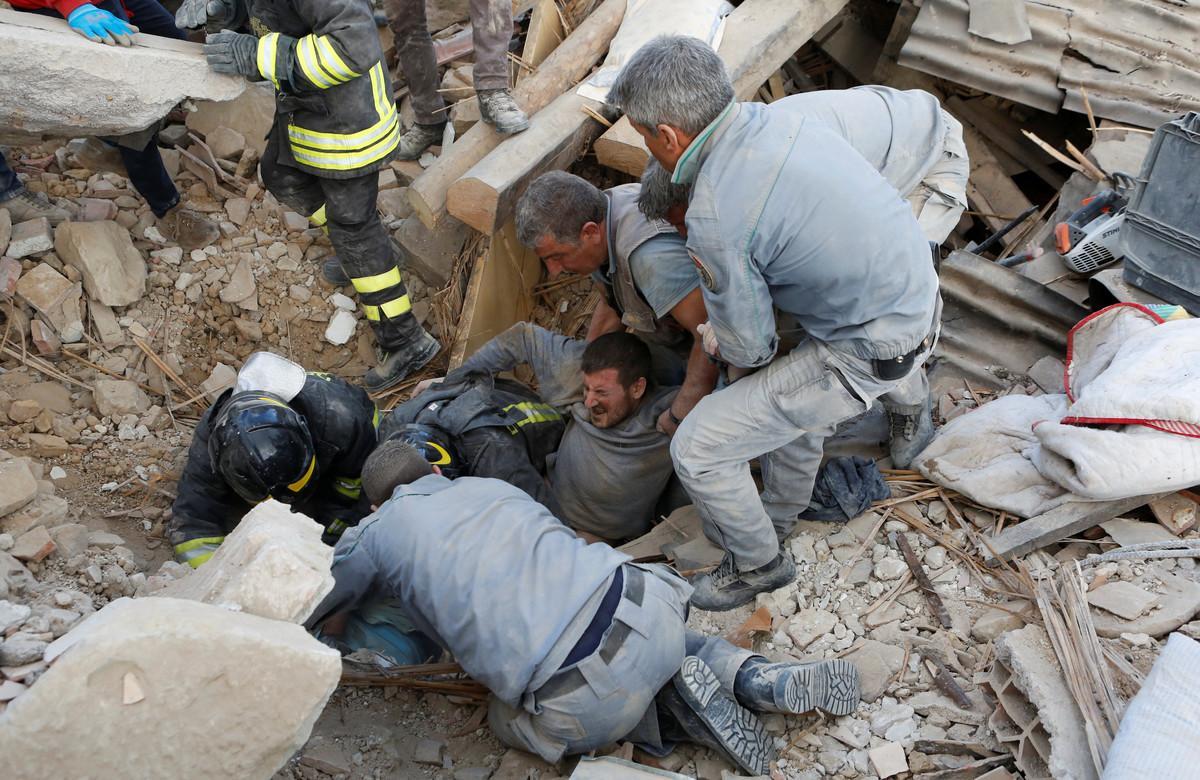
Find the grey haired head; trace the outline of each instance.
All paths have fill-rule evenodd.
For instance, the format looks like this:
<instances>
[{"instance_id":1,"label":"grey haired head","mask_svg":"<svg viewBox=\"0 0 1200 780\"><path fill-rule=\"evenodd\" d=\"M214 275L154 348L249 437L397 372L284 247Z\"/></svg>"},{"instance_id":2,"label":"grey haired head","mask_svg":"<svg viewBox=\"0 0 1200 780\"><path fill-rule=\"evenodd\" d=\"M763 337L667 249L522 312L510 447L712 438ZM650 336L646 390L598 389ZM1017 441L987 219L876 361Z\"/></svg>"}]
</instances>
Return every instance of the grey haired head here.
<instances>
[{"instance_id":1,"label":"grey haired head","mask_svg":"<svg viewBox=\"0 0 1200 780\"><path fill-rule=\"evenodd\" d=\"M632 122L652 130L661 124L671 125L689 135L696 135L712 122L735 97L731 81L719 56L708 44L693 36L658 36L641 47L624 67L609 92L608 102L620 108Z\"/></svg>"},{"instance_id":2,"label":"grey haired head","mask_svg":"<svg viewBox=\"0 0 1200 780\"><path fill-rule=\"evenodd\" d=\"M649 219L666 220L670 208L677 206L686 206L689 198L689 186L672 183L670 173L652 157L641 176L641 189L638 200L639 210Z\"/></svg>"},{"instance_id":3,"label":"grey haired head","mask_svg":"<svg viewBox=\"0 0 1200 780\"><path fill-rule=\"evenodd\" d=\"M540 176L533 181L519 200L516 211L516 224L518 240L525 246L532 247L544 236L549 235L557 241L573 245L578 243L582 227L589 222L601 223L606 218L608 202L603 192L582 178L563 171L551 171Z\"/></svg>"}]
</instances>

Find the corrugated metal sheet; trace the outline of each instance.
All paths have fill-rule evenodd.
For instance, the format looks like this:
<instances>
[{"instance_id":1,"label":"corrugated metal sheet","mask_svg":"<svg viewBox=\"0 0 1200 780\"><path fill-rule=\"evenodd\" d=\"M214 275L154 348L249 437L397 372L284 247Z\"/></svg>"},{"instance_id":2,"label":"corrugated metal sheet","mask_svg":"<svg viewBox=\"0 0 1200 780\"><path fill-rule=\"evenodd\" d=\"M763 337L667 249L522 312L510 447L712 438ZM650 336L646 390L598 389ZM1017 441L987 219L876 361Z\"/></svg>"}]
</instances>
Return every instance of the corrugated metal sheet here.
<instances>
[{"instance_id":1,"label":"corrugated metal sheet","mask_svg":"<svg viewBox=\"0 0 1200 780\"><path fill-rule=\"evenodd\" d=\"M1079 87L1086 88L1092 109L1098 116L1151 128L1187 110L1200 109L1200 6L1181 0L1023 0L1033 40L1017 44L1002 44L969 34L969 0L925 0L899 57L900 64L1056 114L1061 107L1083 112Z\"/></svg>"}]
</instances>

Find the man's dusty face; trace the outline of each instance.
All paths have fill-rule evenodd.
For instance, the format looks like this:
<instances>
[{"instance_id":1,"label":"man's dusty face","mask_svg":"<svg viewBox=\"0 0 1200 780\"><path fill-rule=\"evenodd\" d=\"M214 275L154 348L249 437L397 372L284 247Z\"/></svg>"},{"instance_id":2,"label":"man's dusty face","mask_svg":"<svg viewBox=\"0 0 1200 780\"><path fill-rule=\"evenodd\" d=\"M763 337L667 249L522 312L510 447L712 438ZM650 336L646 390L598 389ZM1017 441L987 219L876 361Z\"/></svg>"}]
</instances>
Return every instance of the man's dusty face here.
<instances>
[{"instance_id":1,"label":"man's dusty face","mask_svg":"<svg viewBox=\"0 0 1200 780\"><path fill-rule=\"evenodd\" d=\"M638 408L646 389L646 378L640 378L628 387L622 386L617 368L607 368L590 374L584 373L584 403L589 412L592 424L599 428L608 428L619 424L631 416Z\"/></svg>"},{"instance_id":2,"label":"man's dusty face","mask_svg":"<svg viewBox=\"0 0 1200 780\"><path fill-rule=\"evenodd\" d=\"M546 266L552 279L564 271L584 275L588 275L600 268L607 258L607 243L603 235L603 229L595 223L588 223L582 232L578 243L572 244L559 241L550 235L544 235L534 245L534 251ZM596 230L589 230L587 226L594 226Z\"/></svg>"},{"instance_id":3,"label":"man's dusty face","mask_svg":"<svg viewBox=\"0 0 1200 780\"><path fill-rule=\"evenodd\" d=\"M687 206L684 204L676 204L669 208L665 216L666 221L673 226L682 237L686 239L688 235L686 224L686 216Z\"/></svg>"}]
</instances>

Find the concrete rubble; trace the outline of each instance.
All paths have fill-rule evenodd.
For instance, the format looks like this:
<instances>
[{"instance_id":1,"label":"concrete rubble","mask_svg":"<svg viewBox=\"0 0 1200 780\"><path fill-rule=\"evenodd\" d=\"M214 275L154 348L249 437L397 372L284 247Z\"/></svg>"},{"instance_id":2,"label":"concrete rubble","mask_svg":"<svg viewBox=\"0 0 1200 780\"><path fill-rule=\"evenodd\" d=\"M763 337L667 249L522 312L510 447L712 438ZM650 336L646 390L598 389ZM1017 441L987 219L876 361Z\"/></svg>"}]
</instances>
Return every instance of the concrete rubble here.
<instances>
[{"instance_id":1,"label":"concrete rubble","mask_svg":"<svg viewBox=\"0 0 1200 780\"><path fill-rule=\"evenodd\" d=\"M62 776L141 777L188 775L223 777L269 777L302 745L341 674L340 656L294 625L187 600L171 599L120 599L105 607L45 651L51 666L34 685L0 714L0 755L4 755L9 778L41 777L49 765Z\"/></svg>"}]
</instances>

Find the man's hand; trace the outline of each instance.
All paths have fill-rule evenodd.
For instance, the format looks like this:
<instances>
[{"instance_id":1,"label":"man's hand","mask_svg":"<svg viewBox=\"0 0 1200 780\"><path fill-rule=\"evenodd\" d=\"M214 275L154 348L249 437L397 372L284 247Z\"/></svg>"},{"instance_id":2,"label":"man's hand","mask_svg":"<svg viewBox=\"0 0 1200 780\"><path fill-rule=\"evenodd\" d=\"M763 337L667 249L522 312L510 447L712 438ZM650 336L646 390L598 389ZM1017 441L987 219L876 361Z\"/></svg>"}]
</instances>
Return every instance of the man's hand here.
<instances>
[{"instance_id":1,"label":"man's hand","mask_svg":"<svg viewBox=\"0 0 1200 780\"><path fill-rule=\"evenodd\" d=\"M209 65L214 72L243 76L257 80L260 76L257 65L258 39L252 35L224 30L218 33L207 35L204 47L204 52Z\"/></svg>"},{"instance_id":2,"label":"man's hand","mask_svg":"<svg viewBox=\"0 0 1200 780\"><path fill-rule=\"evenodd\" d=\"M669 437L673 436L678 428L678 426L671 417L671 410L668 408L662 412L658 418L656 425L657 430Z\"/></svg>"},{"instance_id":3,"label":"man's hand","mask_svg":"<svg viewBox=\"0 0 1200 780\"><path fill-rule=\"evenodd\" d=\"M197 29L201 27L218 31L222 29L239 26L233 23L237 8L235 0L185 0L176 12L176 26L182 29Z\"/></svg>"},{"instance_id":4,"label":"man's hand","mask_svg":"<svg viewBox=\"0 0 1200 780\"><path fill-rule=\"evenodd\" d=\"M706 354L716 359L720 359L720 352L719 345L715 331L707 321L697 326L697 332L701 335L702 339L703 348Z\"/></svg>"},{"instance_id":5,"label":"man's hand","mask_svg":"<svg viewBox=\"0 0 1200 780\"><path fill-rule=\"evenodd\" d=\"M67 18L69 26L77 33L93 41L110 45L119 45L128 47L132 45L132 35L138 32L138 28L119 18L110 12L99 8L91 4L85 4L76 8Z\"/></svg>"}]
</instances>

